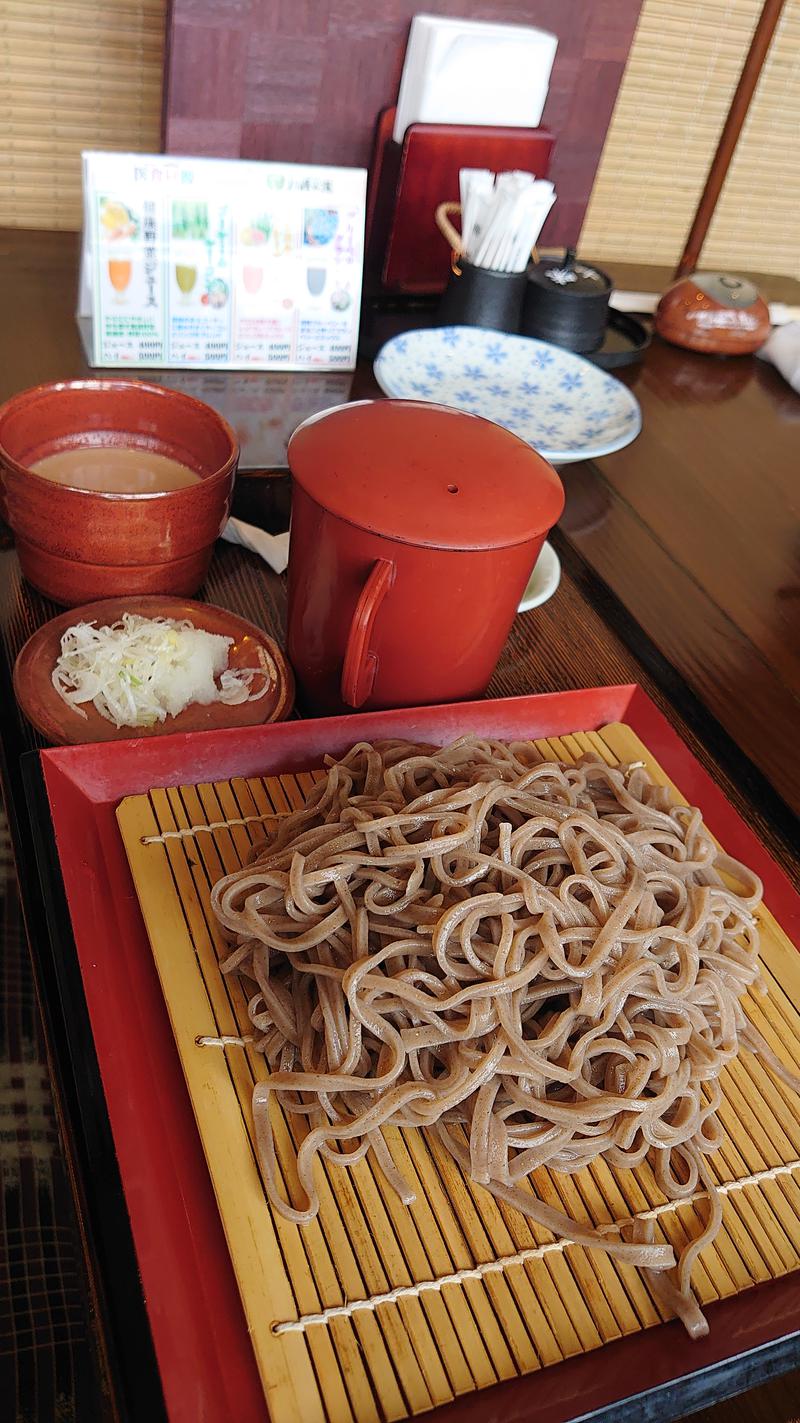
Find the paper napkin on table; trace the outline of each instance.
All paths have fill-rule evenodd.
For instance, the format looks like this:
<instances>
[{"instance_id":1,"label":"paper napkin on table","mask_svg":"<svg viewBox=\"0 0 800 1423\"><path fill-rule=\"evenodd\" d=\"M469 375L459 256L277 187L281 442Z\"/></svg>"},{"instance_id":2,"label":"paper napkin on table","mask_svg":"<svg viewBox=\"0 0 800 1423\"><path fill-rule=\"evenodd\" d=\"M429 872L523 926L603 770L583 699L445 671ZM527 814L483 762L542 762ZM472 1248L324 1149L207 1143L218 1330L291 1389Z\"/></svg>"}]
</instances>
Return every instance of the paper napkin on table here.
<instances>
[{"instance_id":1,"label":"paper napkin on table","mask_svg":"<svg viewBox=\"0 0 800 1423\"><path fill-rule=\"evenodd\" d=\"M787 324L774 328L766 342L756 354L774 365L794 390L800 393L800 321L792 321Z\"/></svg>"},{"instance_id":2,"label":"paper napkin on table","mask_svg":"<svg viewBox=\"0 0 800 1423\"><path fill-rule=\"evenodd\" d=\"M401 144L407 127L414 123L525 127L536 128L541 120L558 41L551 33L528 26L476 21L421 14L413 17L400 86L393 136Z\"/></svg>"},{"instance_id":3,"label":"paper napkin on table","mask_svg":"<svg viewBox=\"0 0 800 1423\"><path fill-rule=\"evenodd\" d=\"M283 573L287 567L289 555L289 532L273 535L238 519L230 518L221 535L224 540L248 549L258 555L277 573Z\"/></svg>"}]
</instances>

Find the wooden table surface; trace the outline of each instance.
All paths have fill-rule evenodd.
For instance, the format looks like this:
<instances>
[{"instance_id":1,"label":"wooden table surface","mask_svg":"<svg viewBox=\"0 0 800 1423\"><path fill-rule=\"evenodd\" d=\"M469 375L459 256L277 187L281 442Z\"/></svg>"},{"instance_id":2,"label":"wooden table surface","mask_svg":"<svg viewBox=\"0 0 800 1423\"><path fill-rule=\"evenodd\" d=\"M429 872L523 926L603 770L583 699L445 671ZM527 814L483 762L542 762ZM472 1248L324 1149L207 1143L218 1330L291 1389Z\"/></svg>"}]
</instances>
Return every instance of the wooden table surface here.
<instances>
[{"instance_id":1,"label":"wooden table surface","mask_svg":"<svg viewBox=\"0 0 800 1423\"><path fill-rule=\"evenodd\" d=\"M568 506L557 542L563 565L562 585L548 605L517 618L488 692L492 696L628 681L640 681L790 874L800 867L793 821L765 776L778 780L787 800L800 793L796 769L790 796L772 747L783 745L788 767L797 694L797 641L792 642L792 600L799 592L788 513L791 500L789 412L800 399L751 362L720 367L739 388L718 404L713 390L701 399L703 382L722 381L722 375L704 375L693 357L654 347L634 383L643 405L645 431L630 451L566 471ZM73 319L77 246L70 235L4 233L0 235L0 398L44 380L79 376L87 371ZM260 623L281 638L285 613L285 584L253 556L220 544L203 596ZM0 554L0 686L8 693L11 666L24 638L56 610L21 581L15 553L8 539ZM85 1261L84 1290L99 1314L101 1346L112 1327L102 1304L106 1282L94 1251L86 1246L92 1183L79 1126L66 1113L63 1128L79 1206L87 1220L64 1224ZM1 728L3 775L24 889L30 869L30 835L19 768L20 755L40 743L10 703ZM785 1423L800 1415L800 1375L794 1373L698 1415L707 1423ZM279 527L288 507L285 479L245 479L240 482L238 511ZM107 1369L94 1414L83 1404L79 1423L114 1414L100 1399L121 1386L103 1346L97 1356ZM48 1002L42 1004L50 1035L54 1091L58 1097L61 1047L70 1025L53 1021ZM35 903L28 904L31 950L41 980L45 950ZM737 527L729 469L734 468L744 530L756 536L749 541ZM367 368L358 373L354 392L369 391ZM17 1370L17 1385L30 1378L30 1362ZM685 595L669 570L674 567L690 587ZM769 445L779 452L773 461L759 452ZM715 417L727 408L729 425ZM760 547L745 560L749 542ZM704 409L715 435L703 424Z\"/></svg>"},{"instance_id":2,"label":"wooden table surface","mask_svg":"<svg viewBox=\"0 0 800 1423\"><path fill-rule=\"evenodd\" d=\"M754 357L722 358L683 352L655 338L646 360L628 380L642 405L643 432L631 446L602 460L563 470L569 505L561 529L584 558L617 595L696 694L796 811L800 809L800 756L796 753L800 722L800 398L772 367Z\"/></svg>"}]
</instances>

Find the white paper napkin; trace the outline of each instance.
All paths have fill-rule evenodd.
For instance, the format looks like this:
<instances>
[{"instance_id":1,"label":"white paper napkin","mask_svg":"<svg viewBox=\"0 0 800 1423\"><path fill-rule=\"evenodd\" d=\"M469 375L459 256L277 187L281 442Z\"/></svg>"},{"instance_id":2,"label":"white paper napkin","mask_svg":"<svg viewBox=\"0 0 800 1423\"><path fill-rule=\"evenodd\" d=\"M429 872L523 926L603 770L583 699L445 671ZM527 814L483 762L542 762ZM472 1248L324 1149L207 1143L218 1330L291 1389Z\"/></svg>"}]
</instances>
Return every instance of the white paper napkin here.
<instances>
[{"instance_id":1,"label":"white paper napkin","mask_svg":"<svg viewBox=\"0 0 800 1423\"><path fill-rule=\"evenodd\" d=\"M246 548L258 555L277 573L283 573L287 567L289 555L289 532L273 535L238 519L230 518L221 536L224 540Z\"/></svg>"},{"instance_id":2,"label":"white paper napkin","mask_svg":"<svg viewBox=\"0 0 800 1423\"><path fill-rule=\"evenodd\" d=\"M757 353L758 356L774 365L794 390L800 393L800 321L793 321L787 324L773 329L766 342Z\"/></svg>"},{"instance_id":3,"label":"white paper napkin","mask_svg":"<svg viewBox=\"0 0 800 1423\"><path fill-rule=\"evenodd\" d=\"M556 35L533 27L420 14L412 20L399 91L393 135L395 141L402 144L406 128L413 123L526 127L537 128L541 119L558 42Z\"/></svg>"}]
</instances>

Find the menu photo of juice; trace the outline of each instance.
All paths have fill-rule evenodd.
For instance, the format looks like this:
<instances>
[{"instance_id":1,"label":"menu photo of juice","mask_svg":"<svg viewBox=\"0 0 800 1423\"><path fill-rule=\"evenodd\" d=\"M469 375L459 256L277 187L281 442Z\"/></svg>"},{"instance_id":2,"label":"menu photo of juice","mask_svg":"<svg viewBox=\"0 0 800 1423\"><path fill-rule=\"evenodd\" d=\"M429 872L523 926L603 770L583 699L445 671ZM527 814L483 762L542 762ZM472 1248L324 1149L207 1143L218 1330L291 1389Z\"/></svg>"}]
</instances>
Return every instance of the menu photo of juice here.
<instances>
[{"instance_id":1,"label":"menu photo of juice","mask_svg":"<svg viewBox=\"0 0 800 1423\"><path fill-rule=\"evenodd\" d=\"M240 228L239 236L240 255L243 287L247 297L256 298L263 288L266 263L269 251L269 246L273 233L273 220L270 214L263 212L253 217Z\"/></svg>"},{"instance_id":2,"label":"menu photo of juice","mask_svg":"<svg viewBox=\"0 0 800 1423\"><path fill-rule=\"evenodd\" d=\"M297 356L305 361L322 365L345 365L350 361L355 275L353 265L356 260L355 211L318 207L305 209L303 217L303 247L304 289L298 326Z\"/></svg>"},{"instance_id":3,"label":"menu photo of juice","mask_svg":"<svg viewBox=\"0 0 800 1423\"><path fill-rule=\"evenodd\" d=\"M205 264L209 225L208 205L204 202L173 202L171 208L170 253L170 279L174 285L171 292L171 304L179 309L193 310L201 298L199 279Z\"/></svg>"},{"instance_id":4,"label":"menu photo of juice","mask_svg":"<svg viewBox=\"0 0 800 1423\"><path fill-rule=\"evenodd\" d=\"M111 290L112 299L119 305L126 304L126 294L130 285L137 253L137 240L140 234L140 222L130 207L112 198L102 198L100 204L100 222L106 242L108 255L105 265L105 271Z\"/></svg>"},{"instance_id":5,"label":"menu photo of juice","mask_svg":"<svg viewBox=\"0 0 800 1423\"><path fill-rule=\"evenodd\" d=\"M333 208L305 208L303 215L303 260L304 278L303 305L308 305L309 299L318 312L326 307L329 294L329 281L333 250L331 245L338 230L340 219L338 210Z\"/></svg>"},{"instance_id":6,"label":"menu photo of juice","mask_svg":"<svg viewBox=\"0 0 800 1423\"><path fill-rule=\"evenodd\" d=\"M98 292L104 339L109 356L123 362L159 361L163 356L164 336L160 299L161 278L158 259L159 240L157 207L153 202L134 205L114 194L99 193L96 202L96 259L94 277Z\"/></svg>"},{"instance_id":7,"label":"menu photo of juice","mask_svg":"<svg viewBox=\"0 0 800 1423\"><path fill-rule=\"evenodd\" d=\"M296 304L296 259L300 237L291 209L276 195L269 210L260 207L240 212L236 232L236 315L233 357L243 364L276 365L288 362L293 354Z\"/></svg>"},{"instance_id":8,"label":"menu photo of juice","mask_svg":"<svg viewBox=\"0 0 800 1423\"><path fill-rule=\"evenodd\" d=\"M227 205L201 199L175 200L170 203L169 282L169 349L171 358L179 362L213 364L227 362L230 354L231 305L231 224Z\"/></svg>"},{"instance_id":9,"label":"menu photo of juice","mask_svg":"<svg viewBox=\"0 0 800 1423\"><path fill-rule=\"evenodd\" d=\"M272 259L274 241L278 236L274 215L264 211L249 214L239 224L237 236L237 269L240 282L238 293L243 311L260 311L268 294L269 283L267 275Z\"/></svg>"}]
</instances>

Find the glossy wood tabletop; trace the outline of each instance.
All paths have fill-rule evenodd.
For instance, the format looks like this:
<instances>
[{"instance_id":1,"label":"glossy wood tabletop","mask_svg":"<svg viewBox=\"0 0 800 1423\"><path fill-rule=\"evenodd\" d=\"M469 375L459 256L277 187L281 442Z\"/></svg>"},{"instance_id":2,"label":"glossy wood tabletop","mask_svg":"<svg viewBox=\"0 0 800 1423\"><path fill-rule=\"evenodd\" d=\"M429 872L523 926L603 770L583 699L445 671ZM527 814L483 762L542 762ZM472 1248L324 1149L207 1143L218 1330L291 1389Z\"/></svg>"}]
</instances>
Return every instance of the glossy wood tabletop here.
<instances>
[{"instance_id":1,"label":"glossy wood tabletop","mask_svg":"<svg viewBox=\"0 0 800 1423\"><path fill-rule=\"evenodd\" d=\"M785 806L735 744L741 739L752 761L777 774L766 748L776 730L776 705L785 717L783 746L789 748L798 645L791 638L791 602L798 589L787 524L791 499L789 419L791 393L748 361L726 378L742 386L727 402L697 406L681 389L681 369L696 395L702 376L690 359L655 349L636 381L647 433L628 451L599 466L580 465L567 472L568 506L561 532L555 536L563 560L562 584L549 604L517 618L488 692L490 697L638 680L786 869L797 874L800 859ZM0 234L0 397L45 380L88 373L73 318L77 244L68 234ZM708 437L701 410L739 409L744 401L743 426L777 426L775 470L757 459L763 501L782 501L788 517L759 507L744 452L745 434L731 456L755 539L772 542L783 571L771 580L767 546L757 552L750 585L742 587L748 544L727 504L724 461L716 455L725 424L713 424L718 439ZM202 596L253 620L281 640L285 621L285 584L251 554L220 544ZM0 549L0 687L8 689L14 659L26 637L57 611L23 582L9 538ZM1 731L3 771L23 888L32 878L30 838L18 758L41 742L9 699ZM800 1375L794 1373L698 1415L697 1423L787 1423L800 1415ZM241 480L236 511L277 528L285 524L289 498L286 478ZM103 1268L88 1248L86 1260L98 1320L105 1325ZM63 1124L80 1206L84 1207L82 1163L67 1114ZM704 596L691 603L671 590L672 565ZM29 913L33 957L42 969L41 915ZM636 532L633 549L615 532L624 517ZM756 699L762 712L743 719L734 704ZM59 1086L58 1025L51 1023L56 1092ZM724 639L707 609L724 615L731 630ZM353 392L369 392L369 368L358 373ZM112 1361L106 1384L113 1396L118 1382ZM769 599L787 614L770 623ZM672 381L673 394L659 386L659 369ZM771 700L774 686L785 690L787 701ZM647 552L652 544L663 552L663 565ZM698 652L683 665L684 649L697 644ZM766 670L751 687L755 662ZM95 1423L85 1407L79 1423ZM795 588L789 597L777 596L781 587Z\"/></svg>"},{"instance_id":2,"label":"glossy wood tabletop","mask_svg":"<svg viewBox=\"0 0 800 1423\"><path fill-rule=\"evenodd\" d=\"M639 438L626 449L597 462L563 470L568 503L561 530L621 600L695 692L795 810L800 810L800 561L800 398L774 369L755 357L720 357L684 352L655 338L644 363L628 380L642 405L643 425Z\"/></svg>"}]
</instances>

